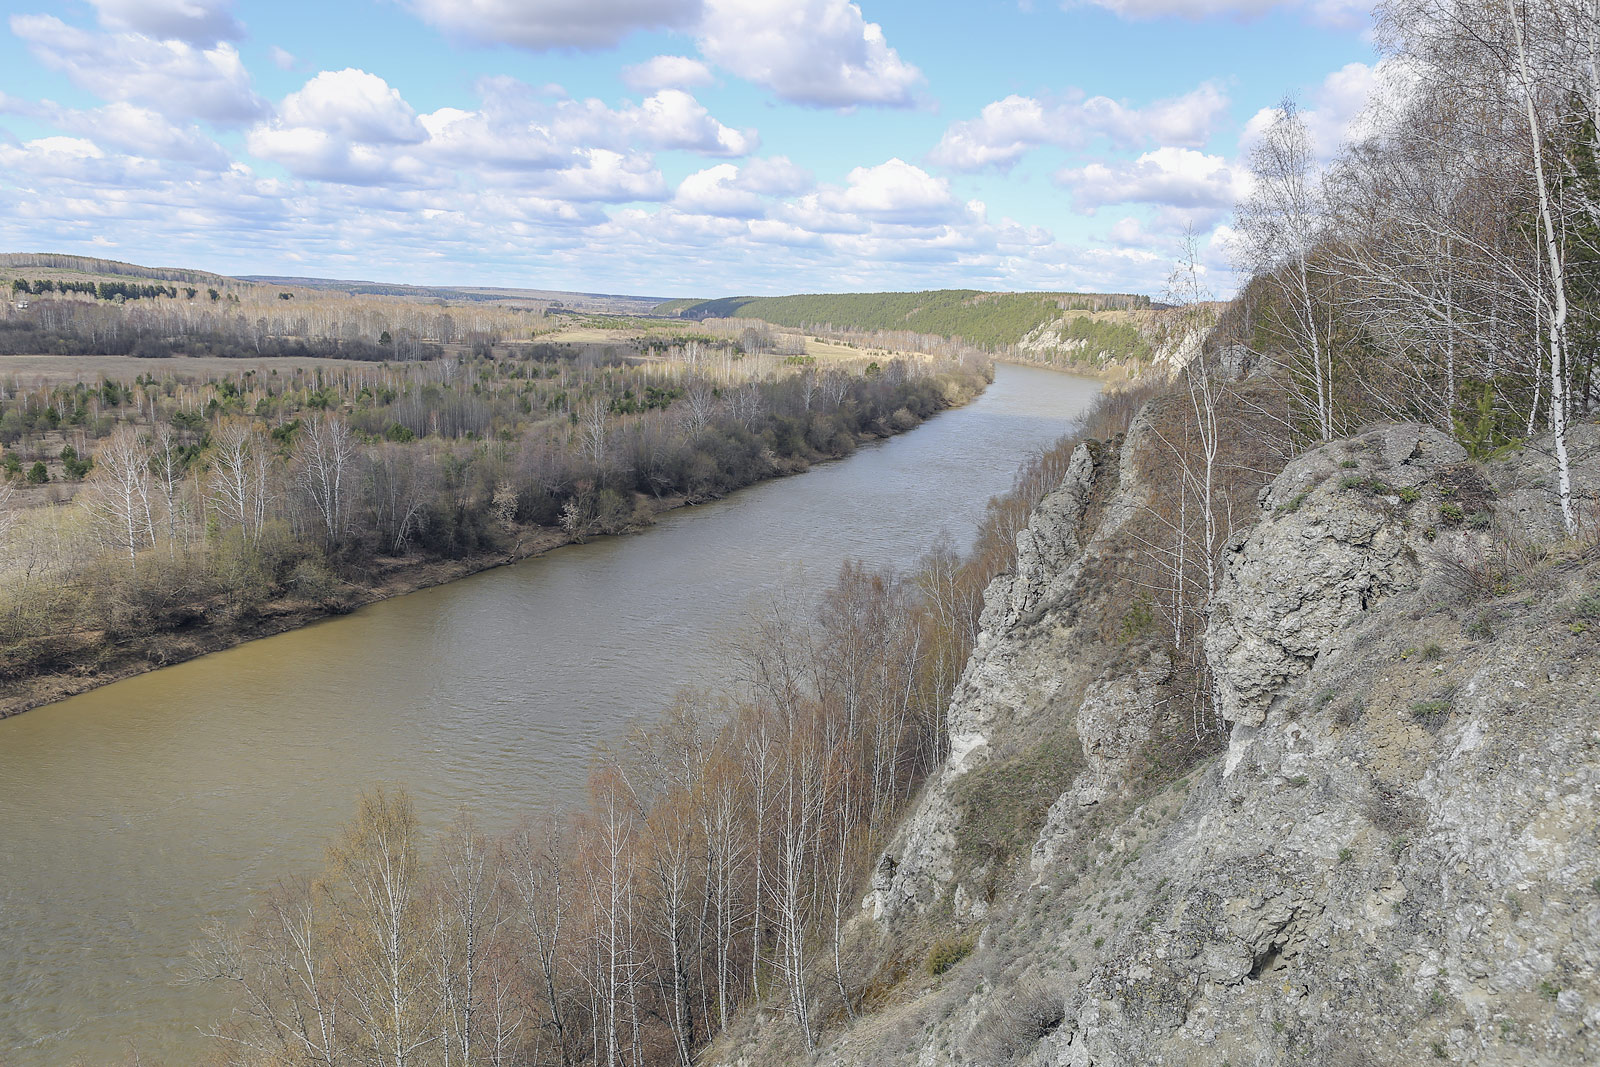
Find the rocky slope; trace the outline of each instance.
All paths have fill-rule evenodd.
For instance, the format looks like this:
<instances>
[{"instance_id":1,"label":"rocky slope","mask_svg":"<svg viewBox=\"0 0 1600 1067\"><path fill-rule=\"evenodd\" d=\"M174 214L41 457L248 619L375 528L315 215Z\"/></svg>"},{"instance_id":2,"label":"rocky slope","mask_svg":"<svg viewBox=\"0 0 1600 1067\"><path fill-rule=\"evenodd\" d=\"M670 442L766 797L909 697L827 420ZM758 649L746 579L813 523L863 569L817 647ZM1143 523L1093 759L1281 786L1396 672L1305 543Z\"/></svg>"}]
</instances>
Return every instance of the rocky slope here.
<instances>
[{"instance_id":1,"label":"rocky slope","mask_svg":"<svg viewBox=\"0 0 1600 1067\"><path fill-rule=\"evenodd\" d=\"M1022 1064L1100 1067L1166 1064L1582 1064L1600 1062L1600 547L1564 539L1539 448L1490 465L1473 464L1449 437L1412 425L1381 427L1298 457L1261 494L1259 515L1232 543L1203 645L1222 716L1220 750L1174 783L1152 770L1151 752L1172 740L1171 662L1124 621L1119 639L1107 640L1106 597L1126 547L1118 533L1141 508L1143 490L1130 461L1151 429L1140 418L1120 451L1080 447L1064 484L1035 511L1016 571L989 588L981 638L950 706L951 754L881 860L855 932L868 1010L824 1035L817 1061L832 1064ZM798 1062L790 1024L753 1015L712 1056L727 1064ZM1574 432L1576 487L1588 508L1600 499L1600 426ZM951 929L966 932L971 955L937 976L909 949ZM1028 860L1005 865L996 841L1020 821L1029 828Z\"/></svg>"}]
</instances>

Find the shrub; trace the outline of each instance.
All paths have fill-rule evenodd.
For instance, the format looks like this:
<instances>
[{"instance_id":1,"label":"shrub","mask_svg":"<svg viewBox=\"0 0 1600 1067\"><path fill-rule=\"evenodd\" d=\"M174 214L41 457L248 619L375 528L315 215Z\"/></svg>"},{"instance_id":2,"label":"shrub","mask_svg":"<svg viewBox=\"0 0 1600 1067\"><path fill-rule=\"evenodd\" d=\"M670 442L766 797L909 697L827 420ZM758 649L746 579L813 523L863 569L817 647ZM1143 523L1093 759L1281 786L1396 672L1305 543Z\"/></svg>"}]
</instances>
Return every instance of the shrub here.
<instances>
[{"instance_id":1,"label":"shrub","mask_svg":"<svg viewBox=\"0 0 1600 1067\"><path fill-rule=\"evenodd\" d=\"M1412 717L1420 724L1431 732L1438 729L1448 717L1452 709L1452 702L1448 699L1431 699L1414 703L1411 708Z\"/></svg>"},{"instance_id":2,"label":"shrub","mask_svg":"<svg viewBox=\"0 0 1600 1067\"><path fill-rule=\"evenodd\" d=\"M970 954L975 946L975 936L970 934L948 936L939 939L930 946L925 961L925 968L930 975L936 976L941 975L953 968Z\"/></svg>"}]
</instances>

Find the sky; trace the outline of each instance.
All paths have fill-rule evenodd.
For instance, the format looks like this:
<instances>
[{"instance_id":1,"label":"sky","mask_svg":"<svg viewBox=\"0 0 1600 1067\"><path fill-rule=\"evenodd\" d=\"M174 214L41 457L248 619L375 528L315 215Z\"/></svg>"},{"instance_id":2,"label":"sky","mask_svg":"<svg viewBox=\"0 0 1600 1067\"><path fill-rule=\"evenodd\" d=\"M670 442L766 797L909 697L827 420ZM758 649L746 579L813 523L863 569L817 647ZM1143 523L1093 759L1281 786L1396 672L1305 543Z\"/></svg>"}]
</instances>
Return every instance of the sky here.
<instances>
[{"instance_id":1,"label":"sky","mask_svg":"<svg viewBox=\"0 0 1600 1067\"><path fill-rule=\"evenodd\" d=\"M1296 98L1322 156L1331 157L1358 118L1376 78L1369 14L1361 0L139 0L0 0L0 251L53 251L226 273L346 278L435 285L490 285L672 297L939 288L1162 293L1188 231L1197 235L1209 288L1225 297L1235 286L1229 254L1231 205L1248 187L1247 148L1280 99Z\"/></svg>"}]
</instances>

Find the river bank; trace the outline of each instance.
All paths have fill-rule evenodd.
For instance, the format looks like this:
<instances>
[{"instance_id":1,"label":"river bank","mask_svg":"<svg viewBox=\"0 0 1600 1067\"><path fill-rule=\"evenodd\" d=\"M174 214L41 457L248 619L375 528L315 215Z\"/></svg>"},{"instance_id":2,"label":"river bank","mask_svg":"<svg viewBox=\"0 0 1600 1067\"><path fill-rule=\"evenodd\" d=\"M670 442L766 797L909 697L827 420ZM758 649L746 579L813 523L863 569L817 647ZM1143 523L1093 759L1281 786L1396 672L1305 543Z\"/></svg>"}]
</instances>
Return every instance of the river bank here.
<instances>
[{"instance_id":1,"label":"river bank","mask_svg":"<svg viewBox=\"0 0 1600 1067\"><path fill-rule=\"evenodd\" d=\"M217 594L185 605L173 613L175 625L107 639L104 631L86 630L47 635L34 639L26 675L0 678L0 721L104 686L263 638L282 634L380 601L430 588L545 554L568 545L605 536L628 536L646 527L658 517L683 507L709 502L678 496L655 498L637 494L633 514L648 516L618 535L575 535L557 527L514 523L495 529L495 547L448 560L420 554L372 559L373 570L359 581L342 580L336 594L315 599L290 594L271 597L242 614L230 608L226 598ZM849 458L850 452L811 464L779 463L771 474L733 492ZM911 431L929 420L902 429L887 421L881 431L856 434L855 448ZM983 394L981 390L931 416L961 407Z\"/></svg>"}]
</instances>

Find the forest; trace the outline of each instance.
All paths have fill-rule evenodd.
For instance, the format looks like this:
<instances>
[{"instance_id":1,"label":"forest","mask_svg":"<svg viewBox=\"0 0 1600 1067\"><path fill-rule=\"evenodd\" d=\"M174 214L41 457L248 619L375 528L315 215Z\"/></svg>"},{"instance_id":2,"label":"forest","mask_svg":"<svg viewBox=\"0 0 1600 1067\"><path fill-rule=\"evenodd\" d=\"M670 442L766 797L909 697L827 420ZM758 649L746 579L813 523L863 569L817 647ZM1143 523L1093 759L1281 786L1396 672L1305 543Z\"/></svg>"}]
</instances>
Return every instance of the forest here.
<instances>
[{"instance_id":1,"label":"forest","mask_svg":"<svg viewBox=\"0 0 1600 1067\"><path fill-rule=\"evenodd\" d=\"M535 358L453 356L418 362L248 369L190 382L165 369L133 378L23 386L0 381L0 642L3 685L26 696L30 682L55 672L193 655L184 637L196 628L246 635L290 605L308 613L347 610L387 577L435 561L512 559L571 540L636 529L663 508L719 497L743 486L850 453L862 440L902 432L982 389L990 370L984 361L920 358L854 362L746 352L737 343L690 341L644 353L625 345L543 346Z\"/></svg>"},{"instance_id":2,"label":"forest","mask_svg":"<svg viewBox=\"0 0 1600 1067\"><path fill-rule=\"evenodd\" d=\"M658 306L657 313L693 318L755 318L786 327L815 330L904 331L957 339L990 351L1016 345L1029 332L1067 311L1146 310L1152 305L1149 297L1123 294L1026 293L990 293L973 290L942 290L916 293L823 294L757 298L740 297L706 301L673 301Z\"/></svg>"}]
</instances>

